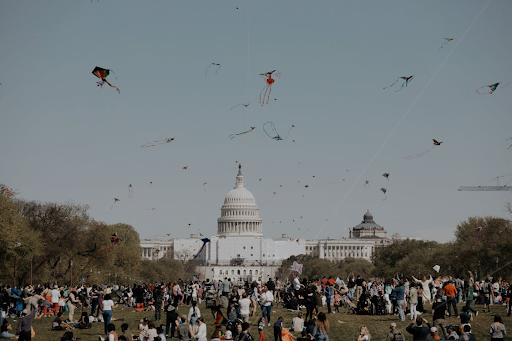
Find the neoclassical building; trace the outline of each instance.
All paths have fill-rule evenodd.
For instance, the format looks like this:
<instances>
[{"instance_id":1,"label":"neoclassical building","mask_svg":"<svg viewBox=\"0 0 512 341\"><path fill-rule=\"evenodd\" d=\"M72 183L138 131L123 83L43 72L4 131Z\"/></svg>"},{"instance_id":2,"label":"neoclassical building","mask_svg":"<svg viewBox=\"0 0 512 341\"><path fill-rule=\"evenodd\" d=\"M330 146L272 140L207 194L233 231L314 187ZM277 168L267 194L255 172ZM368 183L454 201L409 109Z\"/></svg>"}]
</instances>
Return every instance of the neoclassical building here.
<instances>
[{"instance_id":1,"label":"neoclassical building","mask_svg":"<svg viewBox=\"0 0 512 341\"><path fill-rule=\"evenodd\" d=\"M165 241L154 239L145 239L141 241L143 259L156 260L163 257L169 257L185 261L194 258L198 261L198 274L200 278L206 278L218 280L227 277L239 280L273 277L277 269L283 261L293 255L305 254L333 261L339 261L349 257L371 260L375 247L391 243L393 239L387 237L387 231L382 227L374 222L372 214L368 211L364 215L362 223L351 229L349 238L316 240L293 239L287 234L283 234L281 238L264 238L262 219L259 214L259 208L253 195L244 185L240 164L234 188L227 193L222 206L220 216L217 220L217 235L209 237L210 242L206 244L200 253L203 235L191 234L190 238L178 239L172 239Z\"/></svg>"}]
</instances>

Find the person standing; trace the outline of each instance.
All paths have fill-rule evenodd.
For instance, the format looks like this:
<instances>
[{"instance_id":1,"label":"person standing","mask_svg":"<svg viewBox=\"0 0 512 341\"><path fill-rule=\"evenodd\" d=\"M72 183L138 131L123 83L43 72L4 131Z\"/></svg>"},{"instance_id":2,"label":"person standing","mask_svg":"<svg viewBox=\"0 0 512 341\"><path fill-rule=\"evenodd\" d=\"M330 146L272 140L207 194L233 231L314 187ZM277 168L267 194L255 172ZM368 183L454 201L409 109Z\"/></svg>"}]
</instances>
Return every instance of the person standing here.
<instances>
[{"instance_id":1,"label":"person standing","mask_svg":"<svg viewBox=\"0 0 512 341\"><path fill-rule=\"evenodd\" d=\"M56 316L59 311L59 300L61 296L60 293L58 285L55 285L53 290L51 292L51 302L53 305L54 309L54 313Z\"/></svg>"},{"instance_id":2,"label":"person standing","mask_svg":"<svg viewBox=\"0 0 512 341\"><path fill-rule=\"evenodd\" d=\"M401 321L405 321L404 305L405 303L405 288L402 281L400 281L397 286L393 289L393 292L391 296L395 296L397 301L397 305L399 316L399 320Z\"/></svg>"},{"instance_id":3,"label":"person standing","mask_svg":"<svg viewBox=\"0 0 512 341\"><path fill-rule=\"evenodd\" d=\"M332 314L331 302L333 297L333 288L332 286L328 284L326 288L326 301L328 310L328 314Z\"/></svg>"},{"instance_id":4,"label":"person standing","mask_svg":"<svg viewBox=\"0 0 512 341\"><path fill-rule=\"evenodd\" d=\"M166 336L169 337L174 338L176 327L176 321L178 318L178 314L176 310L175 303L172 299L171 296L168 301L168 305L165 307L166 319Z\"/></svg>"},{"instance_id":5,"label":"person standing","mask_svg":"<svg viewBox=\"0 0 512 341\"><path fill-rule=\"evenodd\" d=\"M263 291L263 292L260 297L260 303L263 317L267 319L267 325L270 326L271 318L271 310L274 297L272 293L265 284Z\"/></svg>"},{"instance_id":6,"label":"person standing","mask_svg":"<svg viewBox=\"0 0 512 341\"><path fill-rule=\"evenodd\" d=\"M468 282L468 286L466 294L466 305L467 309L475 314L475 316L478 316L478 311L475 311L471 306L471 304L474 299L474 287L472 277Z\"/></svg>"},{"instance_id":7,"label":"person standing","mask_svg":"<svg viewBox=\"0 0 512 341\"><path fill-rule=\"evenodd\" d=\"M222 287L222 295L228 298L231 287L231 282L225 276L224 280L221 285Z\"/></svg>"},{"instance_id":8,"label":"person standing","mask_svg":"<svg viewBox=\"0 0 512 341\"><path fill-rule=\"evenodd\" d=\"M414 284L410 286L409 293L409 299L411 320L415 320L417 318L418 314L417 308L418 302L418 294L416 286Z\"/></svg>"},{"instance_id":9,"label":"person standing","mask_svg":"<svg viewBox=\"0 0 512 341\"><path fill-rule=\"evenodd\" d=\"M161 320L161 313L163 302L163 298L164 292L162 291L162 287L161 285L157 285L154 290L153 293L154 302L155 314L155 321L157 321Z\"/></svg>"},{"instance_id":10,"label":"person standing","mask_svg":"<svg viewBox=\"0 0 512 341\"><path fill-rule=\"evenodd\" d=\"M274 324L273 326L274 336L274 340L277 341L282 341L282 333L281 333L283 321L283 317L281 315Z\"/></svg>"},{"instance_id":11,"label":"person standing","mask_svg":"<svg viewBox=\"0 0 512 341\"><path fill-rule=\"evenodd\" d=\"M197 321L198 321L199 326L197 332L194 336L194 338L198 339L198 341L207 341L207 330L206 325L202 317L199 317Z\"/></svg>"},{"instance_id":12,"label":"person standing","mask_svg":"<svg viewBox=\"0 0 512 341\"><path fill-rule=\"evenodd\" d=\"M444 290L447 297L447 304L448 316L451 317L451 307L453 306L455 317L458 318L459 316L457 306L457 298L456 300L457 291L456 287L453 285L452 281L448 281L448 283L444 286Z\"/></svg>"},{"instance_id":13,"label":"person standing","mask_svg":"<svg viewBox=\"0 0 512 341\"><path fill-rule=\"evenodd\" d=\"M440 295L436 295L436 302L434 302L432 306L433 322L434 327L438 327L438 331L440 329L443 334L444 339L446 339L445 322L444 317L445 319L446 302L442 302L441 297Z\"/></svg>"},{"instance_id":14,"label":"person standing","mask_svg":"<svg viewBox=\"0 0 512 341\"><path fill-rule=\"evenodd\" d=\"M110 294L106 294L102 303L103 309L102 314L104 321L104 328L105 334L109 334L108 325L110 324L112 317L113 313L112 309L116 308L118 306L114 304Z\"/></svg>"},{"instance_id":15,"label":"person standing","mask_svg":"<svg viewBox=\"0 0 512 341\"><path fill-rule=\"evenodd\" d=\"M18 323L17 332L19 335L19 341L31 341L32 337L32 322L35 317L38 310L39 309L34 309L31 313L22 317Z\"/></svg>"},{"instance_id":16,"label":"person standing","mask_svg":"<svg viewBox=\"0 0 512 341\"><path fill-rule=\"evenodd\" d=\"M494 317L494 322L491 324L489 332L491 336L491 341L501 341L504 339L504 335L506 335L506 329L503 323L500 315L496 314Z\"/></svg>"},{"instance_id":17,"label":"person standing","mask_svg":"<svg viewBox=\"0 0 512 341\"><path fill-rule=\"evenodd\" d=\"M76 291L72 290L69 292L68 299L66 304L67 306L69 311L68 320L69 323L74 323L74 312L76 308L76 307L81 305L81 301L77 299L77 295Z\"/></svg>"},{"instance_id":18,"label":"person standing","mask_svg":"<svg viewBox=\"0 0 512 341\"><path fill-rule=\"evenodd\" d=\"M251 301L248 297L247 293L244 292L243 294L243 298L239 301L240 313L241 319L245 322L249 322L250 309L251 305Z\"/></svg>"}]
</instances>

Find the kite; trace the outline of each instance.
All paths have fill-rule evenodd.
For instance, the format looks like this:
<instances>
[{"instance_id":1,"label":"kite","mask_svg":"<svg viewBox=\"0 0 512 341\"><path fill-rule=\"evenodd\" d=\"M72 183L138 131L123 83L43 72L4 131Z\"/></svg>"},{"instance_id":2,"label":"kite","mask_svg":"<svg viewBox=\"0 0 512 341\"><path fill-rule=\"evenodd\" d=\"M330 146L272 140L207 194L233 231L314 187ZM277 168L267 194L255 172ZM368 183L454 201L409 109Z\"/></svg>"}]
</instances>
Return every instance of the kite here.
<instances>
[{"instance_id":1,"label":"kite","mask_svg":"<svg viewBox=\"0 0 512 341\"><path fill-rule=\"evenodd\" d=\"M128 197L131 198L132 198L133 192L133 188L132 184L129 184L128 187L129 192Z\"/></svg>"},{"instance_id":2,"label":"kite","mask_svg":"<svg viewBox=\"0 0 512 341\"><path fill-rule=\"evenodd\" d=\"M389 173L385 173L381 175L387 179L388 182L389 180L390 173L389 175Z\"/></svg>"},{"instance_id":3,"label":"kite","mask_svg":"<svg viewBox=\"0 0 512 341\"><path fill-rule=\"evenodd\" d=\"M364 188L369 188L370 187L369 182L369 180L366 180L364 186Z\"/></svg>"},{"instance_id":4,"label":"kite","mask_svg":"<svg viewBox=\"0 0 512 341\"><path fill-rule=\"evenodd\" d=\"M102 249L99 250L94 253L86 264L81 269L78 273L71 281L71 282L75 282L75 281L89 265L100 253L105 252L111 250L114 246L114 245L118 244L123 240L117 237L117 233L113 233L110 238L111 245L109 247Z\"/></svg>"},{"instance_id":5,"label":"kite","mask_svg":"<svg viewBox=\"0 0 512 341\"><path fill-rule=\"evenodd\" d=\"M146 210L155 210L157 208L154 207L153 208L149 208Z\"/></svg>"},{"instance_id":6,"label":"kite","mask_svg":"<svg viewBox=\"0 0 512 341\"><path fill-rule=\"evenodd\" d=\"M14 190L7 186L7 185L0 183L0 193L1 195L5 195L9 197L11 197L15 195L16 194Z\"/></svg>"},{"instance_id":7,"label":"kite","mask_svg":"<svg viewBox=\"0 0 512 341\"><path fill-rule=\"evenodd\" d=\"M264 132L271 138L277 141L284 140L288 137L290 132L295 126L293 124L288 131L286 136L284 138L282 137L278 134L274 124L272 121L266 121L268 122L264 123L263 128Z\"/></svg>"},{"instance_id":8,"label":"kite","mask_svg":"<svg viewBox=\"0 0 512 341\"><path fill-rule=\"evenodd\" d=\"M308 185L303 186L306 188L307 188L310 186Z\"/></svg>"},{"instance_id":9,"label":"kite","mask_svg":"<svg viewBox=\"0 0 512 341\"><path fill-rule=\"evenodd\" d=\"M155 141L145 144L141 145L141 148L145 148L152 147L164 144L170 143L175 140L173 139L175 138L168 138L164 139Z\"/></svg>"},{"instance_id":10,"label":"kite","mask_svg":"<svg viewBox=\"0 0 512 341\"><path fill-rule=\"evenodd\" d=\"M248 103L242 103L238 104L231 108L229 109L232 110L235 108L237 108L237 107L242 105L247 108L250 104L250 102Z\"/></svg>"},{"instance_id":11,"label":"kite","mask_svg":"<svg viewBox=\"0 0 512 341\"><path fill-rule=\"evenodd\" d=\"M217 74L218 70L221 68L221 64L216 63L212 63L206 68L205 73L205 79L207 78L207 74L208 70L211 66L217 66L219 67L215 70L215 74Z\"/></svg>"},{"instance_id":12,"label":"kite","mask_svg":"<svg viewBox=\"0 0 512 341\"><path fill-rule=\"evenodd\" d=\"M188 169L188 166L185 166L181 168L184 170Z\"/></svg>"},{"instance_id":13,"label":"kite","mask_svg":"<svg viewBox=\"0 0 512 341\"><path fill-rule=\"evenodd\" d=\"M477 89L476 92L481 95L492 94L498 87L498 86L502 83L498 82L493 84L483 86ZM490 90L489 92L480 92L480 89L485 88L487 87L491 89ZM509 82L503 86L499 87L502 88L506 88L512 81Z\"/></svg>"},{"instance_id":14,"label":"kite","mask_svg":"<svg viewBox=\"0 0 512 341\"><path fill-rule=\"evenodd\" d=\"M150 182L149 185L149 187L151 187L153 182Z\"/></svg>"},{"instance_id":15,"label":"kite","mask_svg":"<svg viewBox=\"0 0 512 341\"><path fill-rule=\"evenodd\" d=\"M120 89L115 86L109 83L106 79L107 78L111 71L113 74L113 71L109 69L104 69L97 66L96 66L92 72L92 74L99 78L101 80L96 82L97 86L101 88L105 83L109 85L110 87L115 88L118 93L120 94Z\"/></svg>"},{"instance_id":16,"label":"kite","mask_svg":"<svg viewBox=\"0 0 512 341\"><path fill-rule=\"evenodd\" d=\"M292 265L290 266L288 270L296 271L300 275L302 274L303 268L303 264L300 264L295 261L294 261Z\"/></svg>"},{"instance_id":17,"label":"kite","mask_svg":"<svg viewBox=\"0 0 512 341\"><path fill-rule=\"evenodd\" d=\"M435 270L438 274L440 270L440 266L439 265L435 265L433 268L433 270Z\"/></svg>"},{"instance_id":18,"label":"kite","mask_svg":"<svg viewBox=\"0 0 512 341\"><path fill-rule=\"evenodd\" d=\"M253 131L256 127L250 127L250 130L245 131L240 133L232 134L229 135L230 139L232 139L237 136L240 135L248 133Z\"/></svg>"},{"instance_id":19,"label":"kite","mask_svg":"<svg viewBox=\"0 0 512 341\"><path fill-rule=\"evenodd\" d=\"M197 253L193 258L196 259L201 253L206 245L206 244L210 242L210 239L206 238L202 238L201 240L203 243L203 244Z\"/></svg>"},{"instance_id":20,"label":"kite","mask_svg":"<svg viewBox=\"0 0 512 341\"><path fill-rule=\"evenodd\" d=\"M400 88L394 92L397 92L403 89L403 87L407 87L408 83L414 79L414 76L410 76L408 77L399 77L395 82L388 86L383 88L384 89L386 89L393 86L401 80L399 79L405 80L405 82L403 82Z\"/></svg>"},{"instance_id":21,"label":"kite","mask_svg":"<svg viewBox=\"0 0 512 341\"><path fill-rule=\"evenodd\" d=\"M438 48L441 49L442 49L444 45L448 43L453 40L455 39L451 38L444 38L446 41Z\"/></svg>"},{"instance_id":22,"label":"kite","mask_svg":"<svg viewBox=\"0 0 512 341\"><path fill-rule=\"evenodd\" d=\"M415 159L415 158L423 156L428 153L432 151L436 146L439 146L444 142L440 141L435 140L437 139L432 139L433 141L433 146L430 148L420 153L415 154L404 157L401 159L410 160Z\"/></svg>"},{"instance_id":23,"label":"kite","mask_svg":"<svg viewBox=\"0 0 512 341\"><path fill-rule=\"evenodd\" d=\"M115 204L115 203L120 201L121 200L117 198L113 198L114 201L111 207L111 210Z\"/></svg>"},{"instance_id":24,"label":"kite","mask_svg":"<svg viewBox=\"0 0 512 341\"><path fill-rule=\"evenodd\" d=\"M381 188L380 190L382 191L384 195L384 199L382 200L386 200L387 198L386 194L387 190L386 188Z\"/></svg>"},{"instance_id":25,"label":"kite","mask_svg":"<svg viewBox=\"0 0 512 341\"><path fill-rule=\"evenodd\" d=\"M272 88L272 84L276 81L275 80L272 76L275 71L276 73L277 78L281 78L281 74L278 70L275 70L264 73L259 75L266 78L266 83L263 89L261 90L260 95L259 104L260 102L262 107L265 103L265 98L266 100L266 104L270 103L269 102L269 98L271 93ZM262 93L263 95L263 102L262 99Z\"/></svg>"},{"instance_id":26,"label":"kite","mask_svg":"<svg viewBox=\"0 0 512 341\"><path fill-rule=\"evenodd\" d=\"M479 226L480 227L476 227L475 230L477 233L477 239L479 239L480 233L482 231L483 227Z\"/></svg>"}]
</instances>

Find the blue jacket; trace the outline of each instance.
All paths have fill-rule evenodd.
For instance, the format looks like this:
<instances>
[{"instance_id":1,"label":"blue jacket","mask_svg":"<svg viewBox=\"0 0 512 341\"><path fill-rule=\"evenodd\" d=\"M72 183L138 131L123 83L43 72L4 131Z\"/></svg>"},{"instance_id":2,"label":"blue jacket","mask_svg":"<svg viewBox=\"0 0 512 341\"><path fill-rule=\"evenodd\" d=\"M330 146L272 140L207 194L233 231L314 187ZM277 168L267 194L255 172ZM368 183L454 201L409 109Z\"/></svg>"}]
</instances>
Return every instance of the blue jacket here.
<instances>
[{"instance_id":1,"label":"blue jacket","mask_svg":"<svg viewBox=\"0 0 512 341\"><path fill-rule=\"evenodd\" d=\"M394 295L395 296L397 301L400 301L405 300L405 287L402 285L398 285L400 286L397 286L393 289Z\"/></svg>"}]
</instances>

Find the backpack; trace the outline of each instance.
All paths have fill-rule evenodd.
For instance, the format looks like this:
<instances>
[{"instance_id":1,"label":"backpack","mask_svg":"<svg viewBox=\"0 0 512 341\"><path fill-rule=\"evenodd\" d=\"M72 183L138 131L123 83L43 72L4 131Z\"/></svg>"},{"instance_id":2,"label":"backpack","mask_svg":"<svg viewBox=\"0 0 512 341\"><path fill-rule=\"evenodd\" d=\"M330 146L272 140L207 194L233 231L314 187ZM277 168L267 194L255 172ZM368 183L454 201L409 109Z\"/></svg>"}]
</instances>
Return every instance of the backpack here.
<instances>
[{"instance_id":1,"label":"backpack","mask_svg":"<svg viewBox=\"0 0 512 341\"><path fill-rule=\"evenodd\" d=\"M74 334L73 336L73 332L69 331L66 331L62 337L61 336L61 341L69 341L73 340Z\"/></svg>"},{"instance_id":2,"label":"backpack","mask_svg":"<svg viewBox=\"0 0 512 341\"><path fill-rule=\"evenodd\" d=\"M403 341L404 339L402 332L397 332L399 333L394 333L393 335L393 339L391 340L396 341Z\"/></svg>"}]
</instances>

